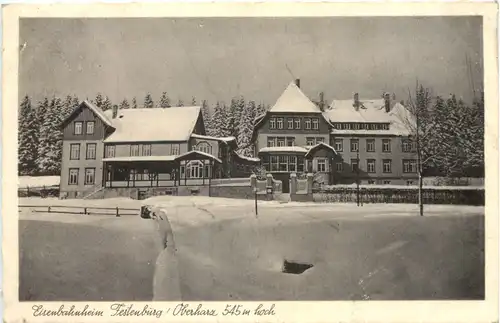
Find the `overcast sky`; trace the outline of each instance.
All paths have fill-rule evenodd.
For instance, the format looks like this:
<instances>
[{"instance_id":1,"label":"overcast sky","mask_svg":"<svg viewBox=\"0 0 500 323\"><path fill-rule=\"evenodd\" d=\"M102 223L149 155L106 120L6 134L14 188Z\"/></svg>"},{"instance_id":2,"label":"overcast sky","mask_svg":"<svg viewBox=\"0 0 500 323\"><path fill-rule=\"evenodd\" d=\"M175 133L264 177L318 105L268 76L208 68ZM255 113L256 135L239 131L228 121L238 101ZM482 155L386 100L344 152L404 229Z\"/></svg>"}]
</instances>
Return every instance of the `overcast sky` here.
<instances>
[{"instance_id":1,"label":"overcast sky","mask_svg":"<svg viewBox=\"0 0 500 323\"><path fill-rule=\"evenodd\" d=\"M131 100L134 95L141 104L146 92L151 92L155 102L165 90L174 104L180 98L189 103L193 95L199 100L206 99L213 105L217 100L229 101L232 96L243 95L247 98L272 104L294 77L301 79L302 88L307 95L314 98L323 90L328 100L352 98L353 92L359 92L361 98L379 98L383 91L395 92L398 99L406 99L408 87L414 88L417 79L438 94L447 96L452 92L468 101L473 97L465 58L467 54L472 62L472 74L476 88L482 88L482 17L439 17L411 18L407 17L349 18L328 17L324 18L201 18L51 19L20 19L20 44L27 43L20 55L20 96L28 95L37 100L44 96L75 94L82 98L93 98L100 91L116 103L124 98Z\"/></svg>"}]
</instances>

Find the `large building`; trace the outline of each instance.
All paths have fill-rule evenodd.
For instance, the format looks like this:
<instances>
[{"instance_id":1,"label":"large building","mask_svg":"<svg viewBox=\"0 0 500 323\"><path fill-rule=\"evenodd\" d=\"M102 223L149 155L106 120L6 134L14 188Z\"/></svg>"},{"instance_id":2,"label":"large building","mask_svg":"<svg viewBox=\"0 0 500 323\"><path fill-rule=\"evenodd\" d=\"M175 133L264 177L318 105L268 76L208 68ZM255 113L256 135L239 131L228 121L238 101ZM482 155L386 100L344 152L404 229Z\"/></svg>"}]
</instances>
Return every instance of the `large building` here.
<instances>
[{"instance_id":1,"label":"large building","mask_svg":"<svg viewBox=\"0 0 500 323\"><path fill-rule=\"evenodd\" d=\"M287 190L286 184L291 173L314 172L324 184L349 184L358 181L362 184L401 184L412 185L416 178L416 159L412 145L408 140L409 132L404 120L408 115L406 108L388 95L378 100L368 100L360 99L357 93L351 100L334 100L328 108L322 110L305 95L300 88L300 80L289 84L273 106L264 114L257 117L253 137L255 141L255 154L259 156L264 167L277 178L283 181L283 191Z\"/></svg>"},{"instance_id":2,"label":"large building","mask_svg":"<svg viewBox=\"0 0 500 323\"><path fill-rule=\"evenodd\" d=\"M207 186L215 178L249 175L248 169L259 160L242 157L236 153L236 141L234 137L220 138L206 136L204 124L200 107L175 107L164 109L113 109L104 112L90 102L84 101L63 123L63 145L61 171L60 192L62 197L73 198L84 197L101 192L111 196L134 196L141 191L147 194L164 194L180 187Z\"/></svg>"}]
</instances>

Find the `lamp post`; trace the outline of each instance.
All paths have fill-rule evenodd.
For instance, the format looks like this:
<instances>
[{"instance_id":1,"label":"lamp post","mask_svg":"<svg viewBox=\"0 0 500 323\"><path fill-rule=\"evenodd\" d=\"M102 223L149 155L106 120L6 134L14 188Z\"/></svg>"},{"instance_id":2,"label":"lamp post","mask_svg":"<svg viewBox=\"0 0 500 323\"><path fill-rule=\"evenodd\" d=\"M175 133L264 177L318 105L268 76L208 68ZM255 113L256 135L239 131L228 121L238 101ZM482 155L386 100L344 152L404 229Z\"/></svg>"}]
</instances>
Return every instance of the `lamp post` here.
<instances>
[{"instance_id":1,"label":"lamp post","mask_svg":"<svg viewBox=\"0 0 500 323\"><path fill-rule=\"evenodd\" d=\"M360 163L359 154L359 147L358 147L357 151L357 155L356 162L357 160L356 167L356 176L357 194L357 206L360 206L360 191L359 174L359 161Z\"/></svg>"}]
</instances>

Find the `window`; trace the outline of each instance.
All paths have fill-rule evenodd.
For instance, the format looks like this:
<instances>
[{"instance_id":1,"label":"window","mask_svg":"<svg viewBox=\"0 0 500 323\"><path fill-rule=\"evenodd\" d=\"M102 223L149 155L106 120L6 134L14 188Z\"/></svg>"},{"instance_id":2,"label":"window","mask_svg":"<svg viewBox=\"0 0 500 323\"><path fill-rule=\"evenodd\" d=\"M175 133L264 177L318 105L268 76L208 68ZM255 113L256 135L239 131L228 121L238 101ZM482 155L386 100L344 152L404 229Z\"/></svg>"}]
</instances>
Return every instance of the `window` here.
<instances>
[{"instance_id":1,"label":"window","mask_svg":"<svg viewBox=\"0 0 500 323\"><path fill-rule=\"evenodd\" d=\"M402 151L405 152L411 152L412 150L412 142L408 139L403 139L402 142Z\"/></svg>"},{"instance_id":2,"label":"window","mask_svg":"<svg viewBox=\"0 0 500 323\"><path fill-rule=\"evenodd\" d=\"M180 145L178 144L172 144L171 149L171 155L179 155L180 151Z\"/></svg>"},{"instance_id":3,"label":"window","mask_svg":"<svg viewBox=\"0 0 500 323\"><path fill-rule=\"evenodd\" d=\"M295 146L295 138L293 137L288 137L286 138L287 142L287 146Z\"/></svg>"},{"instance_id":4,"label":"window","mask_svg":"<svg viewBox=\"0 0 500 323\"><path fill-rule=\"evenodd\" d=\"M413 185L413 181L409 180L405 183L409 186Z\"/></svg>"},{"instance_id":5,"label":"window","mask_svg":"<svg viewBox=\"0 0 500 323\"><path fill-rule=\"evenodd\" d=\"M288 159L288 170L291 172L296 172L297 170L297 156L289 156Z\"/></svg>"},{"instance_id":6,"label":"window","mask_svg":"<svg viewBox=\"0 0 500 323\"><path fill-rule=\"evenodd\" d=\"M358 160L356 159L351 159L351 166L352 172L356 172L358 169Z\"/></svg>"},{"instance_id":7,"label":"window","mask_svg":"<svg viewBox=\"0 0 500 323\"><path fill-rule=\"evenodd\" d=\"M278 155L279 164L279 168L278 166L279 171L284 171L285 173L288 169L288 156L284 155L280 155L279 157Z\"/></svg>"},{"instance_id":8,"label":"window","mask_svg":"<svg viewBox=\"0 0 500 323\"><path fill-rule=\"evenodd\" d=\"M301 129L301 123L300 118L295 118L294 121L295 125L295 129Z\"/></svg>"},{"instance_id":9,"label":"window","mask_svg":"<svg viewBox=\"0 0 500 323\"><path fill-rule=\"evenodd\" d=\"M95 168L85 168L85 173L84 184L87 185L94 185L95 181Z\"/></svg>"},{"instance_id":10,"label":"window","mask_svg":"<svg viewBox=\"0 0 500 323\"><path fill-rule=\"evenodd\" d=\"M324 142L324 138L323 137L320 137L316 138L316 144L321 143L319 142Z\"/></svg>"},{"instance_id":11,"label":"window","mask_svg":"<svg viewBox=\"0 0 500 323\"><path fill-rule=\"evenodd\" d=\"M338 152L342 152L343 150L343 139L335 139L335 150Z\"/></svg>"},{"instance_id":12,"label":"window","mask_svg":"<svg viewBox=\"0 0 500 323\"><path fill-rule=\"evenodd\" d=\"M151 146L150 144L146 144L142 146L142 156L151 156Z\"/></svg>"},{"instance_id":13,"label":"window","mask_svg":"<svg viewBox=\"0 0 500 323\"><path fill-rule=\"evenodd\" d=\"M375 183L375 181L373 180L368 180L368 184L370 185L374 185Z\"/></svg>"},{"instance_id":14,"label":"window","mask_svg":"<svg viewBox=\"0 0 500 323\"><path fill-rule=\"evenodd\" d=\"M326 172L327 170L327 164L326 159L322 158L317 160L317 171L320 172Z\"/></svg>"},{"instance_id":15,"label":"window","mask_svg":"<svg viewBox=\"0 0 500 323\"><path fill-rule=\"evenodd\" d=\"M277 138L277 146L280 147L284 147L285 145L285 138L279 137L281 138Z\"/></svg>"},{"instance_id":16,"label":"window","mask_svg":"<svg viewBox=\"0 0 500 323\"><path fill-rule=\"evenodd\" d=\"M135 144L134 144L130 146L130 156L139 156L139 145Z\"/></svg>"},{"instance_id":17,"label":"window","mask_svg":"<svg viewBox=\"0 0 500 323\"><path fill-rule=\"evenodd\" d=\"M388 159L384 159L383 162L383 173L391 173L392 171L392 160Z\"/></svg>"},{"instance_id":18,"label":"window","mask_svg":"<svg viewBox=\"0 0 500 323\"><path fill-rule=\"evenodd\" d=\"M210 178L212 177L212 173L211 166L209 165L205 165L204 170L204 177L206 178Z\"/></svg>"},{"instance_id":19,"label":"window","mask_svg":"<svg viewBox=\"0 0 500 323\"><path fill-rule=\"evenodd\" d=\"M82 133L82 127L83 122L74 122L74 134L77 135L81 135Z\"/></svg>"},{"instance_id":20,"label":"window","mask_svg":"<svg viewBox=\"0 0 500 323\"><path fill-rule=\"evenodd\" d=\"M86 133L89 134L94 134L94 121L88 121L86 124Z\"/></svg>"},{"instance_id":21,"label":"window","mask_svg":"<svg viewBox=\"0 0 500 323\"><path fill-rule=\"evenodd\" d=\"M303 172L304 170L304 158L302 156L298 156L297 159L297 172Z\"/></svg>"},{"instance_id":22,"label":"window","mask_svg":"<svg viewBox=\"0 0 500 323\"><path fill-rule=\"evenodd\" d=\"M366 151L369 152L375 152L375 140L373 139L366 139Z\"/></svg>"},{"instance_id":23,"label":"window","mask_svg":"<svg viewBox=\"0 0 500 323\"><path fill-rule=\"evenodd\" d=\"M283 118L277 118L277 128L279 129L283 129Z\"/></svg>"},{"instance_id":24,"label":"window","mask_svg":"<svg viewBox=\"0 0 500 323\"><path fill-rule=\"evenodd\" d=\"M292 118L288 118L287 121L288 126L286 127L289 129L293 129L294 127L294 119Z\"/></svg>"},{"instance_id":25,"label":"window","mask_svg":"<svg viewBox=\"0 0 500 323\"><path fill-rule=\"evenodd\" d=\"M307 137L306 140L306 146L313 146L317 143L316 142L315 138L309 137Z\"/></svg>"},{"instance_id":26,"label":"window","mask_svg":"<svg viewBox=\"0 0 500 323\"><path fill-rule=\"evenodd\" d=\"M276 156L270 156L271 171L278 171L278 157Z\"/></svg>"},{"instance_id":27,"label":"window","mask_svg":"<svg viewBox=\"0 0 500 323\"><path fill-rule=\"evenodd\" d=\"M367 159L367 172L370 173L375 173L375 159Z\"/></svg>"},{"instance_id":28,"label":"window","mask_svg":"<svg viewBox=\"0 0 500 323\"><path fill-rule=\"evenodd\" d=\"M415 173L416 171L416 161L414 160L403 160L403 173Z\"/></svg>"},{"instance_id":29,"label":"window","mask_svg":"<svg viewBox=\"0 0 500 323\"><path fill-rule=\"evenodd\" d=\"M310 130L311 128L311 119L309 118L305 118L305 128L306 130Z\"/></svg>"},{"instance_id":30,"label":"window","mask_svg":"<svg viewBox=\"0 0 500 323\"><path fill-rule=\"evenodd\" d=\"M350 142L351 148L351 152L357 152L359 148L359 140L357 139L351 139Z\"/></svg>"},{"instance_id":31,"label":"window","mask_svg":"<svg viewBox=\"0 0 500 323\"><path fill-rule=\"evenodd\" d=\"M272 147L276 146L276 138L274 137L268 137L267 142L267 147Z\"/></svg>"},{"instance_id":32,"label":"window","mask_svg":"<svg viewBox=\"0 0 500 323\"><path fill-rule=\"evenodd\" d=\"M270 129L276 129L276 120L275 118L271 118L269 122L269 125Z\"/></svg>"},{"instance_id":33,"label":"window","mask_svg":"<svg viewBox=\"0 0 500 323\"><path fill-rule=\"evenodd\" d=\"M268 155L264 155L262 159L262 165L265 167L266 171L270 171L269 161L269 157Z\"/></svg>"},{"instance_id":34,"label":"window","mask_svg":"<svg viewBox=\"0 0 500 323\"><path fill-rule=\"evenodd\" d=\"M70 160L79 160L80 158L80 144L71 144L70 147Z\"/></svg>"},{"instance_id":35,"label":"window","mask_svg":"<svg viewBox=\"0 0 500 323\"><path fill-rule=\"evenodd\" d=\"M143 172L142 180L148 181L149 180L150 180L149 172L148 169L144 169Z\"/></svg>"},{"instance_id":36,"label":"window","mask_svg":"<svg viewBox=\"0 0 500 323\"><path fill-rule=\"evenodd\" d=\"M319 119L317 118L313 118L312 121L312 125L314 130L318 130L319 128Z\"/></svg>"},{"instance_id":37,"label":"window","mask_svg":"<svg viewBox=\"0 0 500 323\"><path fill-rule=\"evenodd\" d=\"M87 143L86 146L86 159L89 160L95 160L96 158L96 144L94 143Z\"/></svg>"},{"instance_id":38,"label":"window","mask_svg":"<svg viewBox=\"0 0 500 323\"><path fill-rule=\"evenodd\" d=\"M360 126L358 123L354 123L356 124L353 124L353 129L355 130L359 130Z\"/></svg>"},{"instance_id":39,"label":"window","mask_svg":"<svg viewBox=\"0 0 500 323\"><path fill-rule=\"evenodd\" d=\"M212 154L212 146L207 142L200 142L196 145L195 150L209 154Z\"/></svg>"},{"instance_id":40,"label":"window","mask_svg":"<svg viewBox=\"0 0 500 323\"><path fill-rule=\"evenodd\" d=\"M106 146L105 157L108 158L115 157L115 151L116 147L113 145L108 145Z\"/></svg>"},{"instance_id":41,"label":"window","mask_svg":"<svg viewBox=\"0 0 500 323\"><path fill-rule=\"evenodd\" d=\"M390 152L391 150L391 140L389 139L383 139L382 142L383 146L382 147L383 152Z\"/></svg>"},{"instance_id":42,"label":"window","mask_svg":"<svg viewBox=\"0 0 500 323\"><path fill-rule=\"evenodd\" d=\"M71 185L78 185L79 169L75 168L71 168L69 169L69 173L68 184Z\"/></svg>"},{"instance_id":43,"label":"window","mask_svg":"<svg viewBox=\"0 0 500 323\"><path fill-rule=\"evenodd\" d=\"M203 176L203 164L199 161L189 161L187 165L186 164L187 172L187 177L190 178L202 178Z\"/></svg>"},{"instance_id":44,"label":"window","mask_svg":"<svg viewBox=\"0 0 500 323\"><path fill-rule=\"evenodd\" d=\"M391 183L392 182L388 180L384 180L383 183L385 185L390 185Z\"/></svg>"},{"instance_id":45,"label":"window","mask_svg":"<svg viewBox=\"0 0 500 323\"><path fill-rule=\"evenodd\" d=\"M336 171L339 172L343 172L343 163L341 162L337 162L336 165Z\"/></svg>"}]
</instances>

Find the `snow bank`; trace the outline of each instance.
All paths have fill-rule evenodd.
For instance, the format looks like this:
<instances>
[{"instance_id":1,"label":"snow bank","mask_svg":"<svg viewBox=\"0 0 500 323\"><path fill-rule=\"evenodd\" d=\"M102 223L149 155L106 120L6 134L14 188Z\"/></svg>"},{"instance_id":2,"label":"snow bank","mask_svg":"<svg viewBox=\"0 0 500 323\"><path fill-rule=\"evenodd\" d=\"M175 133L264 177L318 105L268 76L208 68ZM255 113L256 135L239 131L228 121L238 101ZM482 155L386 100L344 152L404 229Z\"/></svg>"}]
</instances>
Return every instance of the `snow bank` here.
<instances>
[{"instance_id":1,"label":"snow bank","mask_svg":"<svg viewBox=\"0 0 500 323\"><path fill-rule=\"evenodd\" d=\"M31 187L55 186L59 186L60 180L60 176L19 176L18 187L22 188Z\"/></svg>"}]
</instances>

